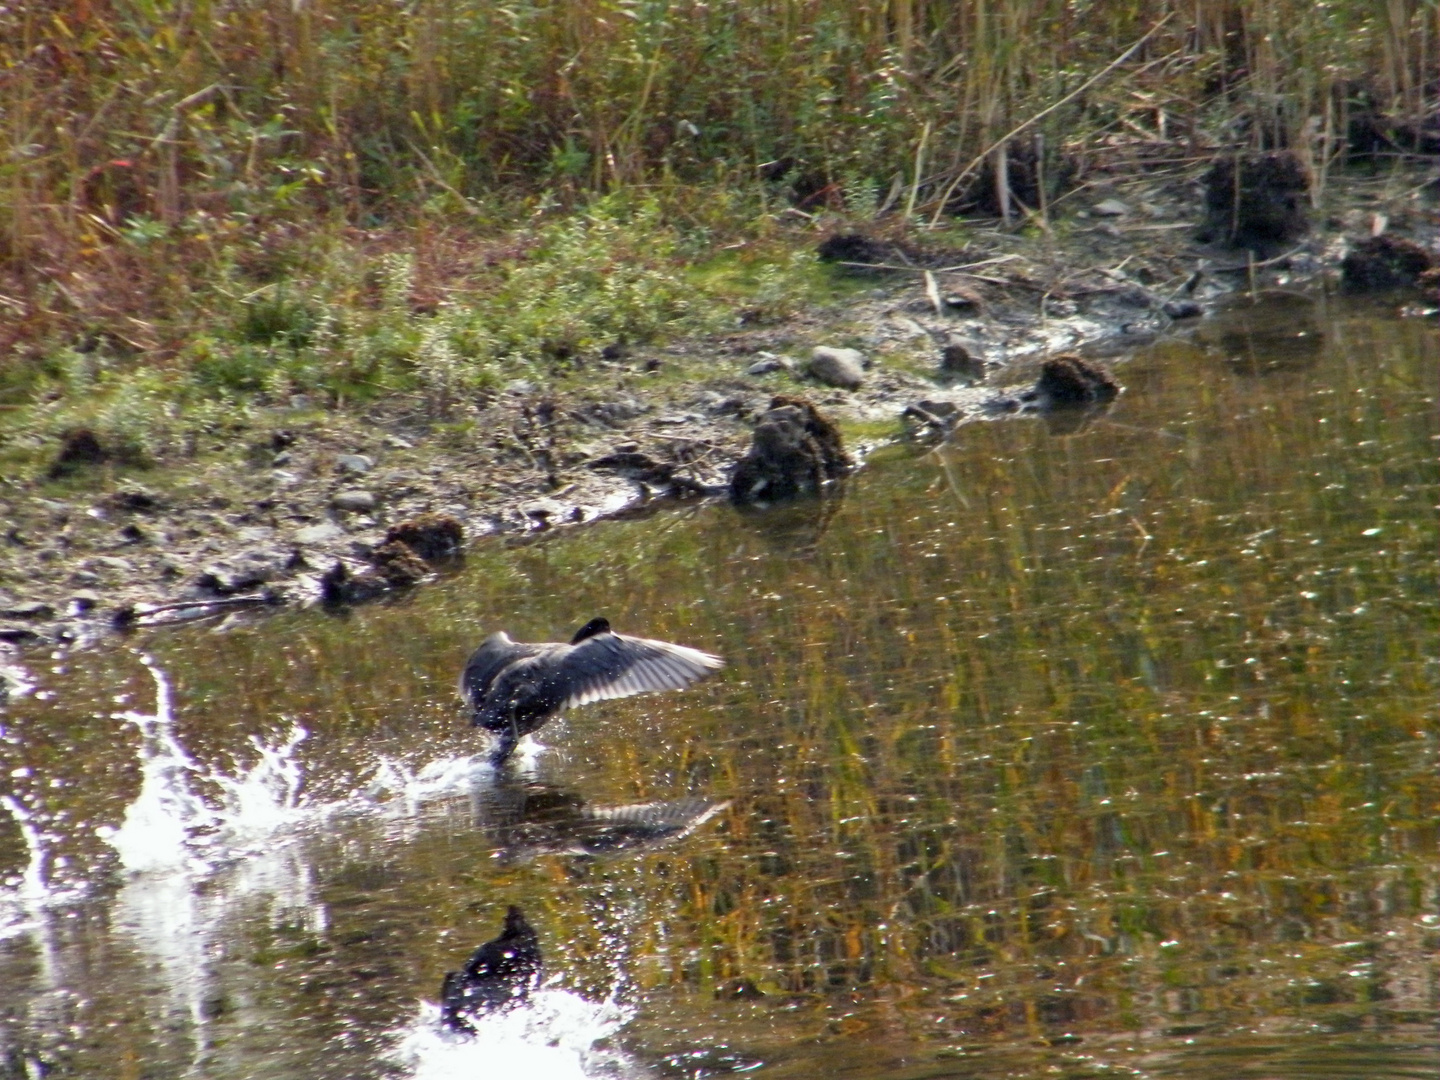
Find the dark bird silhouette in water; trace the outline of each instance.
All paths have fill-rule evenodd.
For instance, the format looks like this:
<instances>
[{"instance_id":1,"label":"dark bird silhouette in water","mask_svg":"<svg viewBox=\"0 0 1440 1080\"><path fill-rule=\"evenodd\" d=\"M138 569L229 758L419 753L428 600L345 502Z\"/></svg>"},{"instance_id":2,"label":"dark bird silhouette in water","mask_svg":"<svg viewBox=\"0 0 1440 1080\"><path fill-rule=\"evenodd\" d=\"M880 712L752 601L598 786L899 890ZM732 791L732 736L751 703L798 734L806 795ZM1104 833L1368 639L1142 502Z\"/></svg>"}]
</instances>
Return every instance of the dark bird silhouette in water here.
<instances>
[{"instance_id":1,"label":"dark bird silhouette in water","mask_svg":"<svg viewBox=\"0 0 1440 1080\"><path fill-rule=\"evenodd\" d=\"M478 947L461 971L449 972L444 977L441 994L441 1024L449 1029L474 1034L472 1019L476 1016L522 1004L539 984L542 973L542 961L536 933L525 919L520 908L512 905L508 909L501 936Z\"/></svg>"},{"instance_id":2,"label":"dark bird silhouette in water","mask_svg":"<svg viewBox=\"0 0 1440 1080\"><path fill-rule=\"evenodd\" d=\"M490 760L497 765L510 755L521 737L538 729L553 715L571 706L647 692L681 689L723 665L722 658L685 646L614 633L605 618L595 618L579 629L569 643L516 643L503 631L491 635L471 654L460 679L460 690L472 710L472 723L498 735Z\"/></svg>"}]
</instances>

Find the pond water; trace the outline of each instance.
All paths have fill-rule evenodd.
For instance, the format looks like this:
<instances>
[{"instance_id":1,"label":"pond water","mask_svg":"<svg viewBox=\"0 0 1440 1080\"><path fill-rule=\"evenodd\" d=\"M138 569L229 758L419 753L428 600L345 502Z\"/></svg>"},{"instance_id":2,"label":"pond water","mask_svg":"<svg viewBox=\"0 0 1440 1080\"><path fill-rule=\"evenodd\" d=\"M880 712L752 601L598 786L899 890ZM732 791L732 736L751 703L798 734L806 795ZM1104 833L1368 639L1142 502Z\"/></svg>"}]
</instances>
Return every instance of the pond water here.
<instances>
[{"instance_id":1,"label":"pond water","mask_svg":"<svg viewBox=\"0 0 1440 1080\"><path fill-rule=\"evenodd\" d=\"M336 616L303 611L236 628L153 631L98 650L29 663L34 690L0 712L0 1073L15 1077L463 1077L524 1068L530 1077L949 1077L1145 1075L1190 1077L1433 1076L1440 931L1437 608L1437 342L1433 326L1356 303L1293 301L1235 312L1117 365L1126 393L1105 415L970 424L939 448L888 448L831 500L749 513L711 504L473 552L463 569L401 601ZM470 648L501 626L520 640L556 640L599 613L621 629L722 653L729 666L688 691L589 705L550 725L497 777L458 710L453 681ZM473 1040L438 1033L440 978L496 933L508 904L519 904L539 933L548 979L530 1007L485 1022Z\"/></svg>"}]
</instances>

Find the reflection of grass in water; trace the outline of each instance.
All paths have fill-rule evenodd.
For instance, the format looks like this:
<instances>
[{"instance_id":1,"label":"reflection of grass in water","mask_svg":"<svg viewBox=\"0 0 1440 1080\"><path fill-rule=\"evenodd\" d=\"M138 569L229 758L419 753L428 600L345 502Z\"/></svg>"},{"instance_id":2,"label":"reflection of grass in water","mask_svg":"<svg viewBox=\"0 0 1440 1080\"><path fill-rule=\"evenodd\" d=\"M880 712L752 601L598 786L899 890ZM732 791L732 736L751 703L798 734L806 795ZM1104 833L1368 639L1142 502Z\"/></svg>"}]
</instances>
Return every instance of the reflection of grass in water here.
<instances>
[{"instance_id":1,"label":"reflection of grass in water","mask_svg":"<svg viewBox=\"0 0 1440 1080\"><path fill-rule=\"evenodd\" d=\"M729 938L710 963L717 977L755 975L782 989L965 992L972 1004L949 1002L960 1027L1062 1026L1096 1016L1121 1025L1220 1013L1292 1013L1323 1005L1417 1015L1430 1001L1418 976L1419 936L1411 919L1434 901L1435 783L1414 730L1435 727L1422 641L1434 639L1433 527L1419 500L1433 485L1433 462L1415 456L1434 423L1428 413L1360 394L1341 366L1322 425L1298 392L1272 395L1253 385L1172 384L1184 405L1220 393L1253 415L1192 431L1171 450L1152 435L1115 433L1033 454L1033 434L1015 427L967 429L953 450L971 495L950 526L905 498L861 486L833 527L851 546L822 545L821 567L774 559L753 566L750 592L785 597L755 612L747 634L772 648L746 701L777 697L753 736L716 741L720 773L750 781L759 834L744 838L752 854L694 891L687 913L705 939ZM1361 533L1376 527L1390 536L1382 553ZM828 578L828 595L810 604L805 590Z\"/></svg>"}]
</instances>

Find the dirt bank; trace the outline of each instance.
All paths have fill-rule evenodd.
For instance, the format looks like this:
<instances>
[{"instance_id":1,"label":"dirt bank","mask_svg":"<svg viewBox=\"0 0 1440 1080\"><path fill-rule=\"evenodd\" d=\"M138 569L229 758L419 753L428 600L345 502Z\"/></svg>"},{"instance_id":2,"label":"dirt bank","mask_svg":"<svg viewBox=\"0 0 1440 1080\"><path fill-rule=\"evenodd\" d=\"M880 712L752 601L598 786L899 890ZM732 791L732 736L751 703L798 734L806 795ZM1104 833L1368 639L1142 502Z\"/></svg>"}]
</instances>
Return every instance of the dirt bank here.
<instances>
[{"instance_id":1,"label":"dirt bank","mask_svg":"<svg viewBox=\"0 0 1440 1080\"><path fill-rule=\"evenodd\" d=\"M741 327L728 335L594 358L549 386L517 381L466 406L465 415L440 425L403 400L384 401L363 415L322 412L301 399L271 411L237 443L219 438L179 466L120 471L81 444L50 480L0 482L0 650L74 645L126 627L209 618L245 619L280 606L318 602L328 573L374 585L331 597L356 598L425 578L426 565L377 553L400 523L431 513L460 524L465 541L571 527L661 500L723 497L734 465L746 451L754 422L777 394L806 398L839 422L854 453L907 431L934 438L967 419L1029 412L1020 391L1033 382L1039 359L1066 350L1121 359L1127 350L1201 321L1218 306L1266 289L1335 289L1346 253L1378 230L1436 251L1432 189L1419 169L1411 176L1351 180L1328 200L1339 206L1284 252L1266 261L1195 241L1205 214L1196 176L1118 180L1086 190L1065 219L1017 232L978 224L962 249L939 250L872 237L829 245L836 272L861 284L843 310L805 311L777 325ZM855 230L816 220L796 236L806 247ZM814 349L856 350L821 369L832 386L809 374ZM1396 310L1434 302L1413 292L1395 294Z\"/></svg>"}]
</instances>

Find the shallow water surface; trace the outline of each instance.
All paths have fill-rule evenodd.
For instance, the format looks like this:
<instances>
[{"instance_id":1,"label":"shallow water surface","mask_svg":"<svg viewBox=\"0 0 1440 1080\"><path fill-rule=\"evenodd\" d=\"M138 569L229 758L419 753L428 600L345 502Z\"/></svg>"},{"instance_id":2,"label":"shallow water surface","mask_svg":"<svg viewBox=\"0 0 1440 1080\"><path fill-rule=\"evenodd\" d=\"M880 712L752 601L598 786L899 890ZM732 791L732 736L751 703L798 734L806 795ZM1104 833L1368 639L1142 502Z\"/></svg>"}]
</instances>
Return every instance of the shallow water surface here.
<instances>
[{"instance_id":1,"label":"shallow water surface","mask_svg":"<svg viewBox=\"0 0 1440 1080\"><path fill-rule=\"evenodd\" d=\"M1433 327L1360 305L1294 304L1224 317L1118 365L1127 393L1104 415L968 425L938 449L888 449L833 499L749 514L713 504L472 553L464 569L400 602L333 616L312 610L228 630L157 631L102 650L30 664L35 689L0 716L0 1076L460 1077L520 1068L530 1076L905 1078L1116 1074L1187 1077L1432 1076L1437 1044L1437 736L1437 350ZM625 630L723 653L730 666L687 692L590 705L549 726L497 777L458 712L452 684L469 648L500 626L519 639L558 639L597 613ZM495 933L513 902L538 929L549 974L532 1007L486 1021L470 1041L440 1034L434 1004L442 975Z\"/></svg>"}]
</instances>

